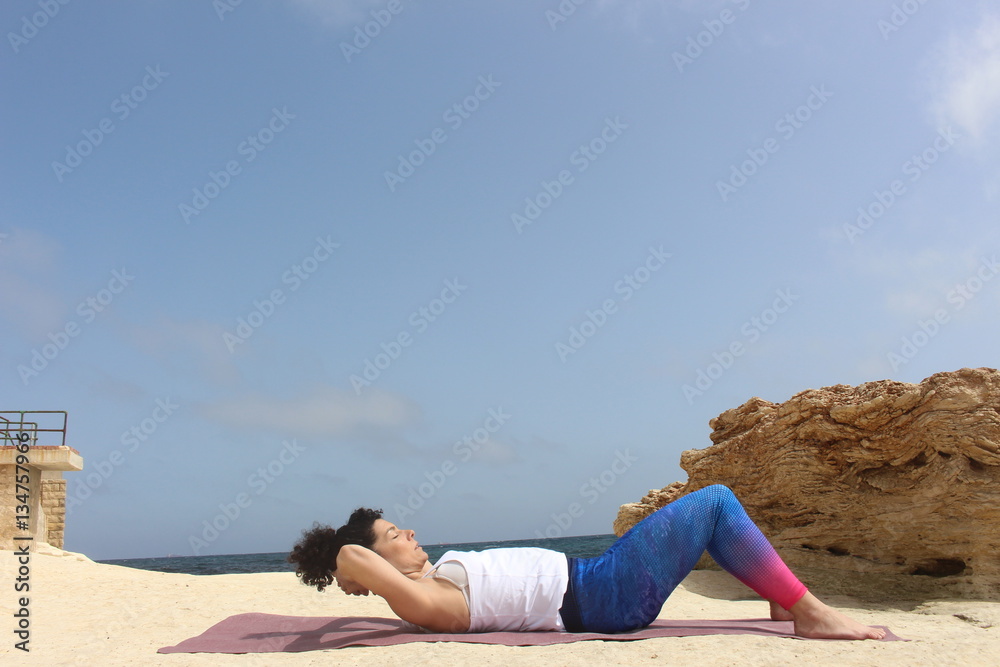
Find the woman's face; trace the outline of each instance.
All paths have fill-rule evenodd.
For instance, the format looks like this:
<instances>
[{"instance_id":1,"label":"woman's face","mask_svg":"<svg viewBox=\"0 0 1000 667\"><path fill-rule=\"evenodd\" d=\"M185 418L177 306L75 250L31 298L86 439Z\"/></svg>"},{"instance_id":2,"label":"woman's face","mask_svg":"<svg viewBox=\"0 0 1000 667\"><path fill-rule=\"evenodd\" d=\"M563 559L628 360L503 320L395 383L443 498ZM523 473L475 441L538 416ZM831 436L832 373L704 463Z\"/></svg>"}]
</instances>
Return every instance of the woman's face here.
<instances>
[{"instance_id":1,"label":"woman's face","mask_svg":"<svg viewBox=\"0 0 1000 667\"><path fill-rule=\"evenodd\" d=\"M373 550L389 562L404 575L422 571L428 560L428 556L414 538L414 531L400 529L390 522L380 518L374 522L373 527L376 537Z\"/></svg>"}]
</instances>

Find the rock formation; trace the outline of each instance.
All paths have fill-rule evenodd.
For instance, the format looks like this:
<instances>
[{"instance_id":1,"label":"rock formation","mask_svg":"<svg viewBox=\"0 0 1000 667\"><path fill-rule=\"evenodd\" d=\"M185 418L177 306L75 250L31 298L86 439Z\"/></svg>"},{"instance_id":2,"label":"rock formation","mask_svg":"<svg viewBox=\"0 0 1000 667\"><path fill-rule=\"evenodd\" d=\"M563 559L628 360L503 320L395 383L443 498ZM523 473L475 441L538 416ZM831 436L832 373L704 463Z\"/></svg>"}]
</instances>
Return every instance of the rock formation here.
<instances>
[{"instance_id":1,"label":"rock formation","mask_svg":"<svg viewBox=\"0 0 1000 667\"><path fill-rule=\"evenodd\" d=\"M840 385L803 391L779 405L756 397L710 421L712 447L682 452L681 465L690 478L651 492L638 503L623 505L613 528L619 535L654 510L690 492L718 482L729 486L790 566L888 575L930 575L936 583L949 582L951 594L974 597L1000 597L1000 371L981 368L936 374L917 384L883 380L855 386Z\"/></svg>"}]
</instances>

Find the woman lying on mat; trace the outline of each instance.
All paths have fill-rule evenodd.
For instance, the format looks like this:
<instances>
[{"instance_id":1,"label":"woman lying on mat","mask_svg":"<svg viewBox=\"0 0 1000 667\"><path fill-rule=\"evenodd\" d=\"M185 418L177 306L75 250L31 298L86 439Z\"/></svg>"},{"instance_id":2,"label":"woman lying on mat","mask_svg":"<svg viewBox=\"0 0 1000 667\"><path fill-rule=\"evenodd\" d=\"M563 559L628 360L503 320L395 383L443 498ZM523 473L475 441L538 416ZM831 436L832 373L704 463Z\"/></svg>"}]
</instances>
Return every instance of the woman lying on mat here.
<instances>
[{"instance_id":1,"label":"woman lying on mat","mask_svg":"<svg viewBox=\"0 0 1000 667\"><path fill-rule=\"evenodd\" d=\"M563 553L534 547L488 549L480 552L447 551L433 566L410 530L402 530L382 518L380 510L358 508L340 530L318 525L305 533L288 558L304 584L316 586L319 592L335 580L344 593L355 595L373 593L385 599L394 612L405 621L432 632L553 631L616 633L646 627L656 618L670 593L689 574L705 549L721 567L769 601L772 620L794 620L794 634L808 638L881 639L886 631L860 624L821 602L792 574L728 487L714 484L687 495L659 509L634 526L598 558L567 558Z\"/></svg>"}]
</instances>

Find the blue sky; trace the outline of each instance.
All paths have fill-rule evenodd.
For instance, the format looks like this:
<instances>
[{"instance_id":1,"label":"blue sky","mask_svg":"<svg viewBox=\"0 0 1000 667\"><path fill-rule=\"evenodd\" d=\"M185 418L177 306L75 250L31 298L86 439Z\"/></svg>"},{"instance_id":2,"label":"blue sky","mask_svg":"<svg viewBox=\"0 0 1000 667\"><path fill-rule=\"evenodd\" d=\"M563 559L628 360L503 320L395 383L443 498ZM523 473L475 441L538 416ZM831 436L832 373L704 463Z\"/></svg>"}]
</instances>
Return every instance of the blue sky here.
<instances>
[{"instance_id":1,"label":"blue sky","mask_svg":"<svg viewBox=\"0 0 1000 667\"><path fill-rule=\"evenodd\" d=\"M778 403L807 388L891 378L914 383L936 372L996 364L1000 77L1000 14L988 3L639 0L559 2L433 3L299 0L162 2L6 2L0 13L4 33L0 239L0 409L69 411L68 441L86 460L84 472L67 473L70 510L65 547L98 558L285 551L314 520L339 525L359 504L378 507L425 543L608 533L619 505L685 477L680 452L710 446L708 420L756 395Z\"/></svg>"}]
</instances>

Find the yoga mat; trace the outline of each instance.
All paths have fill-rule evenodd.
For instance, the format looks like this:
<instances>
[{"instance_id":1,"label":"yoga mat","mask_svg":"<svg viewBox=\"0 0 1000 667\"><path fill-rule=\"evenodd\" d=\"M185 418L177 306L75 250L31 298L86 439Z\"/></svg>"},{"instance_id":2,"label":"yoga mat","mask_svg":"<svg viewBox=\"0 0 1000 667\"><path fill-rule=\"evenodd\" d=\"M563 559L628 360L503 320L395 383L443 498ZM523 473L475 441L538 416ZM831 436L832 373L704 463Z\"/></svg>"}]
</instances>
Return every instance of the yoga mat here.
<instances>
[{"instance_id":1,"label":"yoga mat","mask_svg":"<svg viewBox=\"0 0 1000 667\"><path fill-rule=\"evenodd\" d=\"M616 634L547 632L499 632L450 634L413 632L403 629L401 620L375 617L307 617L252 613L233 615L216 624L198 636L185 640L174 646L160 648L157 653L246 653L291 652L344 648L350 646L383 646L414 642L432 642L447 641L515 646L535 646L591 640L628 641L657 637L675 637L720 634L748 634L801 639L793 634L793 622L764 619L716 620L658 620L649 626L632 632ZM885 641L896 640L907 641L895 635L884 626L877 626L887 630Z\"/></svg>"}]
</instances>

